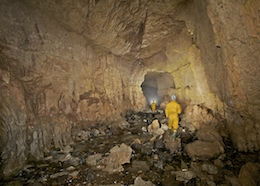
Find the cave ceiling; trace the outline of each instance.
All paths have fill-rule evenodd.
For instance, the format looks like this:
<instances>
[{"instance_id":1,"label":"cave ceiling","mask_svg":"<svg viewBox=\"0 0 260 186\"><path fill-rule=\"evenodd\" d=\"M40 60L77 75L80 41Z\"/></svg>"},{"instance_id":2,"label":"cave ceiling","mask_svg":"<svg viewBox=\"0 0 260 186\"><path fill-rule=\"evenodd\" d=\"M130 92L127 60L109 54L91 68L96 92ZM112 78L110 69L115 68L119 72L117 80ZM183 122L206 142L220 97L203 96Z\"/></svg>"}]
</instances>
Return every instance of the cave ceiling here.
<instances>
[{"instance_id":1,"label":"cave ceiling","mask_svg":"<svg viewBox=\"0 0 260 186\"><path fill-rule=\"evenodd\" d=\"M84 37L89 45L99 54L106 53L112 53L126 60L131 61L141 58L141 59L148 58L163 50L165 42L174 39L185 27L185 22L176 18L177 11L179 6L188 0L140 0L128 1L122 0L116 1L98 0L79 0L75 2L68 0L63 1L43 0L32 1L30 0L26 0L28 6L32 9L37 9L55 20L68 31L77 33Z\"/></svg>"}]
</instances>

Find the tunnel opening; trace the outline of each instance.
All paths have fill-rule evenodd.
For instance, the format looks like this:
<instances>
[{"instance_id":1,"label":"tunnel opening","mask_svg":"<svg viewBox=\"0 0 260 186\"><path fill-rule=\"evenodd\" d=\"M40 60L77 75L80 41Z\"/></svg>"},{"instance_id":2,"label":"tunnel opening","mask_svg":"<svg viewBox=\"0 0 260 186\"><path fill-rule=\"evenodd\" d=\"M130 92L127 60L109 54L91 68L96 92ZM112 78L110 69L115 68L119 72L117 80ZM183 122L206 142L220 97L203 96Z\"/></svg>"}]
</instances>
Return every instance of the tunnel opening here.
<instances>
[{"instance_id":1,"label":"tunnel opening","mask_svg":"<svg viewBox=\"0 0 260 186\"><path fill-rule=\"evenodd\" d=\"M155 101L158 106L159 106L164 97L167 96L170 89L174 89L175 87L175 85L173 77L169 72L146 72L148 73L144 76L144 80L141 85L142 90L145 97L146 98L147 106L150 106L153 100L154 101Z\"/></svg>"}]
</instances>

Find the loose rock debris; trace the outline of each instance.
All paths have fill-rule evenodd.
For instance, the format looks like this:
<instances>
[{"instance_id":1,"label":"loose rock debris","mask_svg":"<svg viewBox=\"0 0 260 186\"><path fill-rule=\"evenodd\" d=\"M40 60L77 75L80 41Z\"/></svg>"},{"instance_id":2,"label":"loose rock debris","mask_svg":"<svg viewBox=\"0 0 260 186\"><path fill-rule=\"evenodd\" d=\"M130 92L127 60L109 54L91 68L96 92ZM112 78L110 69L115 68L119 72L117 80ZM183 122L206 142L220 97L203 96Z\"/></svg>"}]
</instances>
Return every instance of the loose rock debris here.
<instances>
[{"instance_id":1,"label":"loose rock debris","mask_svg":"<svg viewBox=\"0 0 260 186\"><path fill-rule=\"evenodd\" d=\"M29 162L17 176L8 180L2 180L0 185L25 185L32 186L55 185L97 185L104 186L115 185L140 186L169 185L173 186L190 185L234 185L248 182L248 178L252 185L259 184L259 178L254 176L258 173L260 169L259 158L257 154L248 154L238 153L233 149L228 140L224 138L210 126L203 128L199 131L191 131L186 127L184 123L180 123L177 139L172 141L172 132L168 130L166 121L163 112L152 113L148 112L143 112L139 113L132 113L126 116L126 121L120 127L114 126L111 130L106 128L92 128L79 131L74 136L75 143L67 146L62 149L54 149L47 154L42 161ZM243 176L250 173L249 177Z\"/></svg>"}]
</instances>

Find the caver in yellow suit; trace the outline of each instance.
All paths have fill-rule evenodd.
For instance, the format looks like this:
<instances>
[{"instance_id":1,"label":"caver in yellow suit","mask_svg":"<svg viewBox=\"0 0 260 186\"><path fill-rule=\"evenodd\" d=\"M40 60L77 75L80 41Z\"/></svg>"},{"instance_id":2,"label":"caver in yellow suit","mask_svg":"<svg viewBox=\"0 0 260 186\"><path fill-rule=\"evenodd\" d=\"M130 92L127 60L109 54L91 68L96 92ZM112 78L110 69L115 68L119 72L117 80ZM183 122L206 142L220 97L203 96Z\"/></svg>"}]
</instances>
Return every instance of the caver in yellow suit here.
<instances>
[{"instance_id":1,"label":"caver in yellow suit","mask_svg":"<svg viewBox=\"0 0 260 186\"><path fill-rule=\"evenodd\" d=\"M173 131L173 139L175 139L176 138L177 130L179 126L178 127L179 118L178 116L182 111L181 107L179 103L177 103L176 98L175 94L174 96L173 94L171 97L172 100L166 105L165 112L165 114L168 119L168 125L169 129L172 129Z\"/></svg>"},{"instance_id":2,"label":"caver in yellow suit","mask_svg":"<svg viewBox=\"0 0 260 186\"><path fill-rule=\"evenodd\" d=\"M156 103L153 101L151 105L151 110L154 111L156 110Z\"/></svg>"}]
</instances>

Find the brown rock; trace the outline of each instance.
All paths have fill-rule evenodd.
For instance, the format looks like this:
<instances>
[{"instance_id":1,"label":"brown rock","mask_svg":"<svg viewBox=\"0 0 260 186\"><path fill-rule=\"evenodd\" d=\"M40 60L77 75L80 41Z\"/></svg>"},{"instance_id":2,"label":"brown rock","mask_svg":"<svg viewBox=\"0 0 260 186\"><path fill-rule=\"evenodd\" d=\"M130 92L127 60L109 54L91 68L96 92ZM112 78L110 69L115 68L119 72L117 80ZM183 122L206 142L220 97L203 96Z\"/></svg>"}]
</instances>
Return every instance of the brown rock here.
<instances>
[{"instance_id":1,"label":"brown rock","mask_svg":"<svg viewBox=\"0 0 260 186\"><path fill-rule=\"evenodd\" d=\"M119 145L121 146L116 146L111 149L110 152L109 156L103 159L102 161L105 166L104 171L106 171L110 173L120 172L124 170L123 166L122 165L126 163L130 163L130 162L132 151L131 147L128 146L124 144Z\"/></svg>"},{"instance_id":2,"label":"brown rock","mask_svg":"<svg viewBox=\"0 0 260 186\"><path fill-rule=\"evenodd\" d=\"M220 154L224 153L224 150L222 146L217 142L208 142L198 141L199 140L195 141L186 145L185 148L186 151L189 156L193 161L197 159L202 160L214 158L218 157Z\"/></svg>"},{"instance_id":3,"label":"brown rock","mask_svg":"<svg viewBox=\"0 0 260 186\"><path fill-rule=\"evenodd\" d=\"M240 170L238 178L239 182L241 185L242 186L249 186L247 185L254 186L258 186L260 183L259 173L260 169L260 164L258 163L253 163L249 162L245 164L244 164Z\"/></svg>"}]
</instances>

